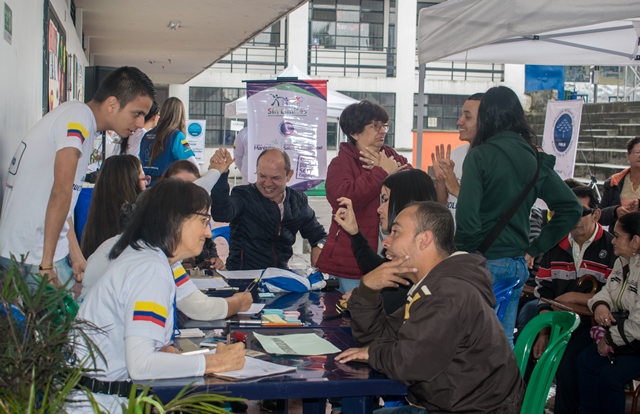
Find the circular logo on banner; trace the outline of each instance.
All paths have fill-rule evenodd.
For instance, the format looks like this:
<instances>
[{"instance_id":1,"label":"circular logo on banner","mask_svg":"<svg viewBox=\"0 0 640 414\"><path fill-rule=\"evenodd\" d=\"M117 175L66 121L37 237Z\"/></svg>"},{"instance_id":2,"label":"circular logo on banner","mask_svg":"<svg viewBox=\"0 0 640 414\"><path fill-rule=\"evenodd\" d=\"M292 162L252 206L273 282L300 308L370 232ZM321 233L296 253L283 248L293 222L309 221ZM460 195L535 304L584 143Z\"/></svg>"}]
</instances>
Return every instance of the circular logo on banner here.
<instances>
[{"instance_id":1,"label":"circular logo on banner","mask_svg":"<svg viewBox=\"0 0 640 414\"><path fill-rule=\"evenodd\" d=\"M289 136L293 134L295 130L295 129L292 123L288 121L284 121L279 125L280 133L284 136Z\"/></svg>"},{"instance_id":2,"label":"circular logo on banner","mask_svg":"<svg viewBox=\"0 0 640 414\"><path fill-rule=\"evenodd\" d=\"M193 122L188 127L188 132L190 136L196 137L202 134L202 127L199 123Z\"/></svg>"},{"instance_id":3,"label":"circular logo on banner","mask_svg":"<svg viewBox=\"0 0 640 414\"><path fill-rule=\"evenodd\" d=\"M573 119L568 113L564 113L557 119L554 125L553 134L553 140L555 148L560 154L566 152L570 145L573 132Z\"/></svg>"}]
</instances>

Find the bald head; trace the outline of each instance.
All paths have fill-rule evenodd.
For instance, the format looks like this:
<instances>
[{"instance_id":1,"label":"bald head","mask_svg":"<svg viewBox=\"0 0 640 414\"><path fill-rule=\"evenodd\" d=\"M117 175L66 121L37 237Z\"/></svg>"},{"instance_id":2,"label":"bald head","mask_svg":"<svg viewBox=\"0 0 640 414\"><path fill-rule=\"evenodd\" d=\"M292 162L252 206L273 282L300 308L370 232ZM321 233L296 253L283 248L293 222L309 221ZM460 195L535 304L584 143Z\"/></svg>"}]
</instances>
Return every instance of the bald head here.
<instances>
[{"instance_id":1,"label":"bald head","mask_svg":"<svg viewBox=\"0 0 640 414\"><path fill-rule=\"evenodd\" d=\"M270 149L262 152L258 158L257 163L257 174L256 187L264 197L279 204L284 200L287 184L290 180L293 174L291 167L290 159L287 153L279 149Z\"/></svg>"}]
</instances>

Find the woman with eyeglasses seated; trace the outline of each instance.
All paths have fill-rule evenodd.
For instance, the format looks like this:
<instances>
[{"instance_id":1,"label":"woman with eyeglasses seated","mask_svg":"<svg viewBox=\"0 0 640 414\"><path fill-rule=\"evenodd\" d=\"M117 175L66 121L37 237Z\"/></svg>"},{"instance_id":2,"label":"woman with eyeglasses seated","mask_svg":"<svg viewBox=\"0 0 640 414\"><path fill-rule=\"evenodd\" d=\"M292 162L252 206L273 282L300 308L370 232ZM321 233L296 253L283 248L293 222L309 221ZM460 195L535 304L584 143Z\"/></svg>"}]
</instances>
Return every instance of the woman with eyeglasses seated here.
<instances>
[{"instance_id":1,"label":"woman with eyeglasses seated","mask_svg":"<svg viewBox=\"0 0 640 414\"><path fill-rule=\"evenodd\" d=\"M84 257L89 258L104 241L116 235L121 233L122 229L119 224L120 207L126 203L134 203L139 194L145 189L148 182L138 158L132 155L116 155L106 159L99 171L97 180L93 190L87 220L82 235L81 249Z\"/></svg>"},{"instance_id":2,"label":"woman with eyeglasses seated","mask_svg":"<svg viewBox=\"0 0 640 414\"><path fill-rule=\"evenodd\" d=\"M423 201L437 201L437 193L432 179L424 171L416 169L401 171L389 176L383 181L380 196L380 204L377 210L380 226L385 233L390 232L394 219L409 203ZM341 207L334 216L335 222L347 233L351 236L351 247L362 274L367 274L385 262L386 258L376 253L361 232L358 225L359 219L354 213L352 200L341 197L338 201ZM406 304L407 294L412 284L408 283L395 288L383 289L382 294L383 303L386 313L390 314Z\"/></svg>"},{"instance_id":3,"label":"woman with eyeglasses seated","mask_svg":"<svg viewBox=\"0 0 640 414\"><path fill-rule=\"evenodd\" d=\"M399 154L391 147L384 145L385 136L389 128L389 116L383 107L367 100L363 100L344 109L340 117L340 128L349 141L340 144L338 155L331 162L328 168L325 186L327 198L335 215L341 207L338 200L343 197L352 200L353 209L359 221L360 231L374 250L378 249L380 234L377 210L379 206L379 196L383 180L388 176L410 166L406 158ZM339 279L341 292L345 293L358 286L359 280L363 274L350 247L352 239L334 221L330 228L328 237L316 264L318 269Z\"/></svg>"},{"instance_id":4,"label":"woman with eyeglasses seated","mask_svg":"<svg viewBox=\"0 0 640 414\"><path fill-rule=\"evenodd\" d=\"M591 328L592 337L598 342L583 350L578 357L578 372L580 401L579 408L580 413L624 413L626 400L625 389L630 382L640 376L640 296L637 291L640 280L640 212L630 212L620 217L615 224L612 242L617 259L605 286L588 301L588 307L594 314L594 321L600 326Z\"/></svg>"},{"instance_id":5,"label":"woman with eyeglasses seated","mask_svg":"<svg viewBox=\"0 0 640 414\"><path fill-rule=\"evenodd\" d=\"M104 359L96 355L90 358L81 338L76 338L76 355L83 364L97 370L86 374L80 383L93 391L97 400L107 412L118 412L128 396L127 381L200 376L210 373L223 372L241 369L245 362L244 344L219 345L215 354L181 356L173 343L173 338L176 332L176 283L171 266L179 261L200 254L205 238L211 236L209 221L210 195L203 189L191 183L179 180L165 180L149 190L137 204L122 234L109 253L109 262L102 277L88 293L77 314L79 318L95 325L97 329L84 331L87 336L99 349ZM87 401L78 411L93 412ZM79 391L73 401L80 400L84 396ZM111 390L111 395L103 394L106 389Z\"/></svg>"},{"instance_id":6,"label":"woman with eyeglasses seated","mask_svg":"<svg viewBox=\"0 0 640 414\"><path fill-rule=\"evenodd\" d=\"M603 195L601 200L602 214L600 220L601 225L608 225L610 229L613 229L618 218L629 212L638 211L640 206L640 136L632 138L626 144L627 156L630 166L619 173L615 174L605 181Z\"/></svg>"}]
</instances>

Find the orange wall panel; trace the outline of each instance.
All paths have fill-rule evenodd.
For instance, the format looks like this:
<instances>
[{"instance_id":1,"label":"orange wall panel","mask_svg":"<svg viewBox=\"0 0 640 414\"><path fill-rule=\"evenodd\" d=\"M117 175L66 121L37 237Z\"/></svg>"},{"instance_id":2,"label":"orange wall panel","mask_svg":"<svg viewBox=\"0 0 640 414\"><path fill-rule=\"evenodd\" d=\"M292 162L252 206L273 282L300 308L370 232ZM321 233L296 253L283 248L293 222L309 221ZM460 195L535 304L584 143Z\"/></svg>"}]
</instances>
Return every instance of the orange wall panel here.
<instances>
[{"instance_id":1,"label":"orange wall panel","mask_svg":"<svg viewBox=\"0 0 640 414\"><path fill-rule=\"evenodd\" d=\"M412 165L425 171L428 171L428 167L432 166L431 158L431 154L435 152L435 148L441 144L443 144L446 152L447 145L451 145L452 150L458 146L463 144L464 142L459 140L459 131L443 132L431 132L423 131L422 163L419 167L417 164L417 132L413 131L413 154Z\"/></svg>"}]
</instances>

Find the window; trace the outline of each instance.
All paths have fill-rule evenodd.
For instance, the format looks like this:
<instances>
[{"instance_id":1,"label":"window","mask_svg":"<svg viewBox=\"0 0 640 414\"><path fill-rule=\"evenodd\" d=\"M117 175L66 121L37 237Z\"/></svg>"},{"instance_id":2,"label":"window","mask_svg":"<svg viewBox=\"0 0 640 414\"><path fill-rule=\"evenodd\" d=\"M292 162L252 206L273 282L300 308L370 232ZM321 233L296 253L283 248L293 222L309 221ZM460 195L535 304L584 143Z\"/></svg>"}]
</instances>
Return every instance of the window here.
<instances>
[{"instance_id":1,"label":"window","mask_svg":"<svg viewBox=\"0 0 640 414\"><path fill-rule=\"evenodd\" d=\"M245 46L268 46L277 47L281 46L281 23L282 22L278 21L270 27L259 34L254 38L245 44Z\"/></svg>"},{"instance_id":2,"label":"window","mask_svg":"<svg viewBox=\"0 0 640 414\"><path fill-rule=\"evenodd\" d=\"M206 126L205 145L209 147L212 146L232 146L235 134L229 129L231 119L224 119L224 108L225 104L237 99L246 93L244 88L227 88L205 87L189 87L189 93L190 97L189 104L189 119L200 120L206 120Z\"/></svg>"},{"instance_id":3,"label":"window","mask_svg":"<svg viewBox=\"0 0 640 414\"><path fill-rule=\"evenodd\" d=\"M395 127L394 123L395 119L395 93L373 92L338 91L357 100L363 100L365 99L378 104L385 108L389 116L389 130L385 137L385 145L393 147L395 140ZM327 128L327 147L331 149L336 148L338 139L342 134L338 124L333 124L335 127L334 131L331 122Z\"/></svg>"},{"instance_id":4,"label":"window","mask_svg":"<svg viewBox=\"0 0 640 414\"><path fill-rule=\"evenodd\" d=\"M384 42L384 0L315 0L309 4L311 8L310 15L311 20L310 37L310 45L315 47L359 49L370 50L382 50Z\"/></svg>"},{"instance_id":5,"label":"window","mask_svg":"<svg viewBox=\"0 0 640 414\"><path fill-rule=\"evenodd\" d=\"M453 95L425 94L425 113L423 121L423 129L452 130L458 130L456 123L460 116L462 106L468 97L468 95ZM417 114L418 94L414 94L413 128L417 130Z\"/></svg>"}]
</instances>

